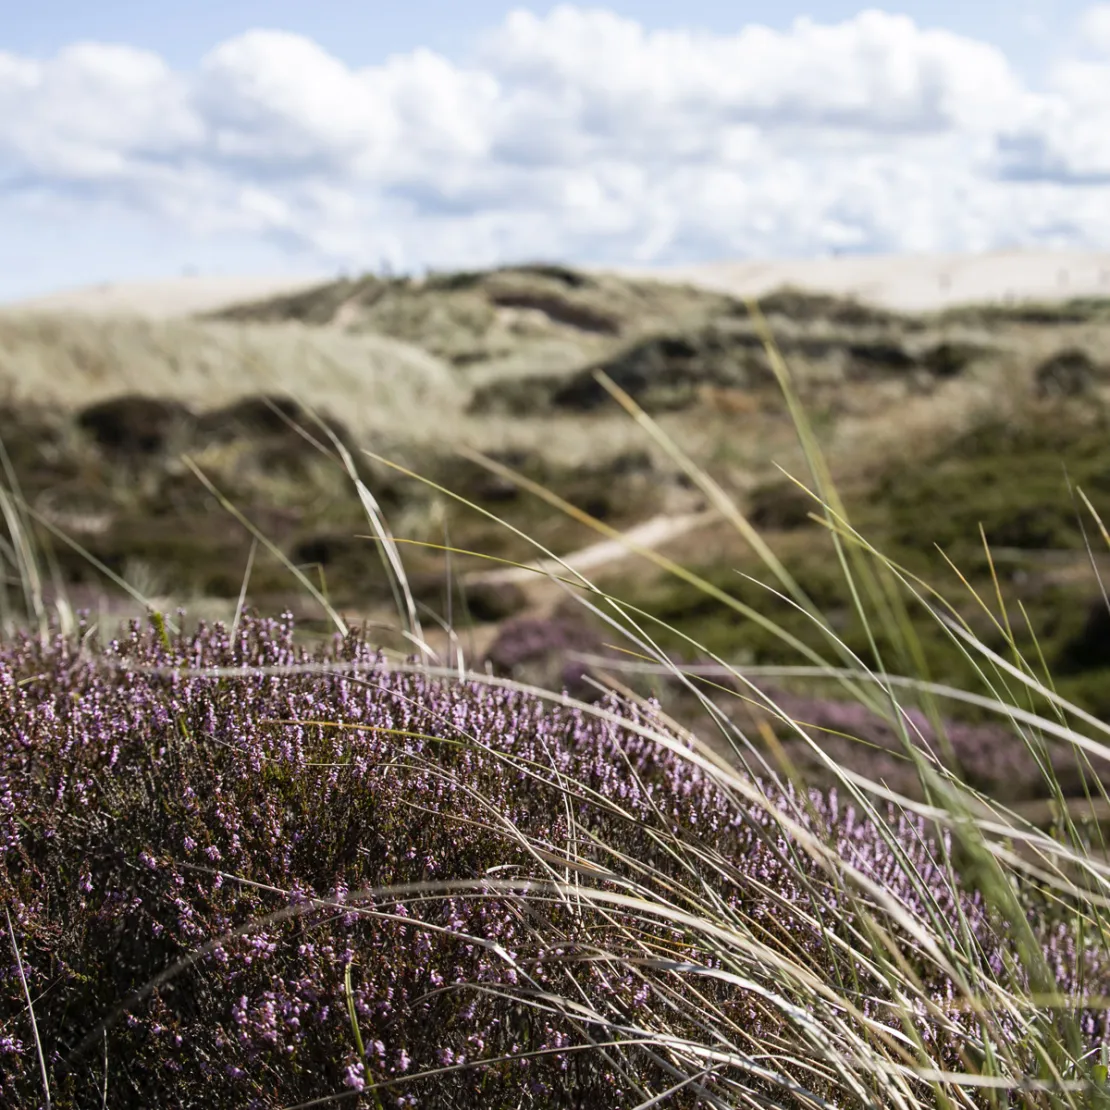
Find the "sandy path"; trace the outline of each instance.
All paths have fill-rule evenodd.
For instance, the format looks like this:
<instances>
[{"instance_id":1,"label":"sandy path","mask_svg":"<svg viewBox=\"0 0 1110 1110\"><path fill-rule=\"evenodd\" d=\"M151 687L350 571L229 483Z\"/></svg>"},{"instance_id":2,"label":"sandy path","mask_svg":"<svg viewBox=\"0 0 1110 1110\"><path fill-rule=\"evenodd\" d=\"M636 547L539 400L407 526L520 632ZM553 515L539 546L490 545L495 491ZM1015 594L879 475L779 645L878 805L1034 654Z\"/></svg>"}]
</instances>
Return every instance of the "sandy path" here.
<instances>
[{"instance_id":1,"label":"sandy path","mask_svg":"<svg viewBox=\"0 0 1110 1110\"><path fill-rule=\"evenodd\" d=\"M628 545L633 544L650 549L719 519L720 515L715 509L700 512L674 515L660 514L622 533L622 539L608 539L579 549L562 557L562 561L551 559L536 560L523 567L510 567L476 573L466 577L465 583L496 585L505 584L548 583L547 574L569 576L568 565L572 570L583 571L592 570L635 555Z\"/></svg>"},{"instance_id":2,"label":"sandy path","mask_svg":"<svg viewBox=\"0 0 1110 1110\"><path fill-rule=\"evenodd\" d=\"M563 562L581 572L611 565L637 555L625 545L630 542L643 548L652 549L698 529L719 522L722 517L715 509L695 513L657 515L622 533L623 540L611 539L586 546L563 557ZM566 596L563 584L546 575L550 574L573 577L562 563L541 558L523 567L508 567L466 575L465 584L516 585L524 588L527 600L525 607L517 614L517 618L541 618L549 616L555 606ZM458 631L459 641L468 660L475 661L481 658L499 634L500 624L484 624ZM423 623L426 642L443 658L452 658L449 637L430 620Z\"/></svg>"}]
</instances>

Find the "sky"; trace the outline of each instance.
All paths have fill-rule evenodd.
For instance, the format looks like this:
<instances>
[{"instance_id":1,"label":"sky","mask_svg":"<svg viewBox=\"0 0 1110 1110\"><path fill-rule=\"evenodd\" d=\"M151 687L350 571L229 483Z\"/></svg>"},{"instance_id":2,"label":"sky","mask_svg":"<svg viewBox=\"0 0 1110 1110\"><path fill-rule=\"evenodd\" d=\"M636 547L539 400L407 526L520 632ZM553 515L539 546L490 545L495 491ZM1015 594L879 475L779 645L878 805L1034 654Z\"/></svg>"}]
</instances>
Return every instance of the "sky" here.
<instances>
[{"instance_id":1,"label":"sky","mask_svg":"<svg viewBox=\"0 0 1110 1110\"><path fill-rule=\"evenodd\" d=\"M683 0L620 0L601 6L466 1L199 0L177 5L153 0L0 0L0 302L88 283L202 273L418 272L542 260L594 265L684 264L725 259L815 257L836 253L968 252L1023 247L1110 248L1110 3L1039 0L909 0L885 9L832 0Z\"/></svg>"}]
</instances>

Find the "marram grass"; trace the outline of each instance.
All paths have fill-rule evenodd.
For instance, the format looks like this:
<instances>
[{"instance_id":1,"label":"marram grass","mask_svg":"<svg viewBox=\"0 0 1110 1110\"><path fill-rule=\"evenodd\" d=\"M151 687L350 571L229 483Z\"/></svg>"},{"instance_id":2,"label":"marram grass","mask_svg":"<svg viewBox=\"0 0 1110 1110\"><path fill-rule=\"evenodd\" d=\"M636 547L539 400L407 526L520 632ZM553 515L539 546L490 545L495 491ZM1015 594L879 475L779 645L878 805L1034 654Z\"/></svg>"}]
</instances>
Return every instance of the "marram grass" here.
<instances>
[{"instance_id":1,"label":"marram grass","mask_svg":"<svg viewBox=\"0 0 1110 1110\"><path fill-rule=\"evenodd\" d=\"M894 654L871 671L843 645L734 504L610 381L601 383L676 460L779 578L781 598L825 629L828 651L801 653L899 731L925 797L916 802L837 764L797 725L838 786L831 792L808 787L767 732L758 744L716 712L730 758L615 681L596 705L431 658L397 543L369 489L357 487L395 586L399 616L414 653L401 660L380 650L333 611L335 638L311 652L295 644L292 618L264 619L240 608L231 627L203 627L188 636L159 613L107 640L78 613L48 614L15 476L0 501L35 627L0 646L0 876L8 954L0 963L0 1104L21 1107L739 1107L1071 1107L1109 1105L1105 1066L1110 964L1103 927L1110 889L1102 844L1072 820L1047 745L1072 751L1098 797L1107 726L1058 699L1037 660L993 654L945 611L943 600L869 547L848 522L769 334L767 347L810 462L814 509L836 537L838 558L860 614ZM1060 819L1045 833L966 786L950 768L939 700L959 695L992 712L1040 762ZM666 669L713 710L707 689L655 647L649 619L568 570L565 588L622 636L628 652ZM979 671L981 690L944 691L915 671L914 619L938 619ZM750 698L762 697L741 671L713 660ZM687 570L645 550L662 569L699 583ZM982 602L1009 628L1002 594ZM358 482L347 449L333 441L339 460ZM603 526L537 488L556 507ZM740 603L703 582L723 606Z\"/></svg>"}]
</instances>

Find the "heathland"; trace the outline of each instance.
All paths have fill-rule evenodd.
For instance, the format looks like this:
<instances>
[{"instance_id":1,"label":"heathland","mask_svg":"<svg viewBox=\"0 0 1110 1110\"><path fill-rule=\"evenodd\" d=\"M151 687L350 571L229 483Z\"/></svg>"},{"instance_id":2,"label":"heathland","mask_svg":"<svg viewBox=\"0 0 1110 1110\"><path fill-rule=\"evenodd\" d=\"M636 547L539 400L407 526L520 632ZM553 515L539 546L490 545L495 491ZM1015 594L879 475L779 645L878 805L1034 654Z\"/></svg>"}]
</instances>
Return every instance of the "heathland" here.
<instances>
[{"instance_id":1,"label":"heathland","mask_svg":"<svg viewBox=\"0 0 1110 1110\"><path fill-rule=\"evenodd\" d=\"M1073 729L1110 723L1110 612L1102 586L1110 467L1110 300L968 307L913 315L785 287L751 304L694 287L539 265L408 279L367 276L179 321L0 312L0 417L6 754L0 767L12 952L0 1029L0 1090L84 1107L115 1066L112 1105L290 1105L343 1085L366 1105L407 1096L402 1077L423 1068L419 1106L653 1105L671 1082L675 1104L849 1106L1007 1104L1018 1097L897 1069L1058 1080L1096 1040L1099 1007L1083 1004L1076 1035L1022 1009L1037 992L1104 990L1092 883L1107 777L1077 757ZM993 848L912 806L957 800L1029 817L1022 836ZM407 920L431 894L346 903L358 888L480 880L482 900L459 891L423 933ZM1096 817L1063 873L1072 887L1017 888L1049 843L1076 847L1082 816ZM573 695L575 708L448 677L464 669ZM902 718L856 680L892 674L938 697L907 697ZM870 579L846 555L847 522L884 557ZM784 780L756 800L742 752ZM539 1051L533 1079L515 1066L465 1060ZM842 802L866 778L891 813ZM567 560L554 576L519 569L542 554ZM963 1004L988 995L1006 1012L983 1019ZM612 612L635 616L641 639L622 638ZM589 547L621 533L649 551ZM936 760L927 769L907 751L908 734ZM437 963L442 932L466 935ZM386 657L424 673L386 676ZM537 904L517 888L549 882ZM118 620L144 620L115 642ZM314 673L342 662L349 677Z\"/></svg>"}]
</instances>

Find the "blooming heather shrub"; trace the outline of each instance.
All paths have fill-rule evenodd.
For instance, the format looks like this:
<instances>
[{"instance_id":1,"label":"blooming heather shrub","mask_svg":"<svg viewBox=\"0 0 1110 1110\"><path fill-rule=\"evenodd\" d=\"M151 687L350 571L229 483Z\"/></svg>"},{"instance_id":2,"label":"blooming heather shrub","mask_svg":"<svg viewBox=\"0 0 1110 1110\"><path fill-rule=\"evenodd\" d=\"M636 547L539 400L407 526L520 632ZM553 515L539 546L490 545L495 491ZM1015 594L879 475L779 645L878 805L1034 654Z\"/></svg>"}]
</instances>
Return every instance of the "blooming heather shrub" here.
<instances>
[{"instance_id":1,"label":"blooming heather shrub","mask_svg":"<svg viewBox=\"0 0 1110 1110\"><path fill-rule=\"evenodd\" d=\"M1033 752L1015 730L1000 723L972 723L949 719L944 721L945 734L956 764L953 768L966 783L1000 801L1013 802L1043 796L1046 784L1042 764L1049 765L1065 796L1082 796L1085 787L1093 790L1091 768L1083 770L1074 750L1060 743ZM803 696L762 684L761 688L786 719L809 726L806 730L838 764L886 782L891 788L915 795L920 793L916 772L904 755L902 735L886 719L859 703ZM926 748L942 763L948 764L941 741L925 713L915 707L902 707L906 730L916 746ZM792 756L808 768L810 761L788 740ZM783 726L784 738L793 735Z\"/></svg>"},{"instance_id":2,"label":"blooming heather shrub","mask_svg":"<svg viewBox=\"0 0 1110 1110\"><path fill-rule=\"evenodd\" d=\"M889 989L860 956L859 920L839 885L793 845L764 810L734 798L694 765L623 726L477 682L447 683L393 670L356 633L308 654L293 644L292 620L244 620L233 638L221 625L167 642L139 625L105 646L23 638L0 650L0 887L19 948L0 960L0 1104L27 1108L42 1103L39 1067L19 971L26 975L56 1107L100 1106L107 1059L108 1105L115 1107L279 1107L341 1091L354 1095L345 1105L374 1105L363 1086L449 1066L456 1070L381 1090L382 1104L430 1107L614 1107L637 1101L636 1078L662 1091L675 1077L644 1049L570 1051L591 1033L604 1041L610 1033L559 1010L525 1005L529 990L572 999L613 1023L705 1038L699 1015L720 1014L761 1047L792 1035L782 1014L736 983L636 965L651 952L769 983L773 972L689 930L610 908L603 916L565 901L510 894L355 898L362 888L429 880L552 876L520 836L557 854L573 839L612 873L638 878L645 894L728 924L811 970L874 1018L893 1025ZM993 977L1009 972L1006 933L975 894L952 886L927 828L903 816L893 821L894 834L921 876L917 886L869 822L815 792L812 811L798 816L923 920L932 908L942 930L964 913L977 943L972 969ZM285 667L312 659L361 664L362 672L156 675L136 667ZM957 1035L926 1030L940 1060L959 1067L958 1049L978 1044L978 1024L957 1016ZM1056 925L1041 932L1063 986L1075 978L1075 943ZM953 985L908 941L905 956L943 1007ZM694 849L720 864L692 884L680 861ZM549 1055L463 1068L455 1065L541 1050ZM836 1106L858 1105L829 1079L823 1091ZM812 1087L814 1072L784 1065L785 1072ZM765 1079L748 1085L790 1105ZM629 711L631 723L650 721L650 712ZM671 1104L691 1105L688 1089Z\"/></svg>"},{"instance_id":3,"label":"blooming heather shrub","mask_svg":"<svg viewBox=\"0 0 1110 1110\"><path fill-rule=\"evenodd\" d=\"M521 617L506 622L485 655L494 673L548 689L564 689L578 700L597 701L598 689L584 679L588 669L584 664L566 658L567 652L604 653L602 637L579 621L565 615L545 618Z\"/></svg>"}]
</instances>

